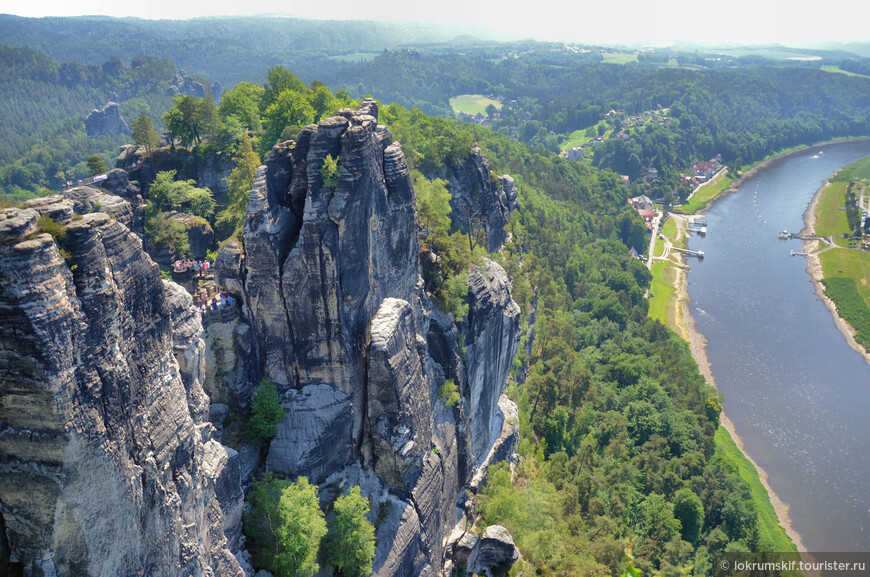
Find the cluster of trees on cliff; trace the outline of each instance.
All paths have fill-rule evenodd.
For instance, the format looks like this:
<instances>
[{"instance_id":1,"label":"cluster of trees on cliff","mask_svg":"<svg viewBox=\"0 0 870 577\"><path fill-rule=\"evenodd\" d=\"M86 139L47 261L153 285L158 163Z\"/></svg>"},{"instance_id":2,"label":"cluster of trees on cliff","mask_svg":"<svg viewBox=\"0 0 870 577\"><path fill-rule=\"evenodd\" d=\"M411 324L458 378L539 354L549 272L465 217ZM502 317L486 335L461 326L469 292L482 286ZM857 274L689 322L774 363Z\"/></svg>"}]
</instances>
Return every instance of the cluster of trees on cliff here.
<instances>
[{"instance_id":1,"label":"cluster of trees on cliff","mask_svg":"<svg viewBox=\"0 0 870 577\"><path fill-rule=\"evenodd\" d=\"M512 276L513 294L526 316L534 307L537 315L533 341L525 335L513 372L516 380L509 393L520 406L521 462L513 475L507 465L496 468L478 499L484 523L507 526L524 555L522 574L622 574L629 562L646 573L710 575L714 551L770 550L774 545L761 530L749 487L732 466L715 451L713 437L719 425L720 398L701 376L686 343L659 322L649 319L644 291L649 287L650 274L640 261L629 256L632 214L624 209L627 190L616 174L533 152L515 140L480 127L427 116L394 104L383 108L381 118L402 143L412 168L450 160L429 143L455 131L468 132L483 148L495 173L510 173L518 182L522 207L510 222L512 240L504 254L496 255Z\"/></svg>"}]
</instances>

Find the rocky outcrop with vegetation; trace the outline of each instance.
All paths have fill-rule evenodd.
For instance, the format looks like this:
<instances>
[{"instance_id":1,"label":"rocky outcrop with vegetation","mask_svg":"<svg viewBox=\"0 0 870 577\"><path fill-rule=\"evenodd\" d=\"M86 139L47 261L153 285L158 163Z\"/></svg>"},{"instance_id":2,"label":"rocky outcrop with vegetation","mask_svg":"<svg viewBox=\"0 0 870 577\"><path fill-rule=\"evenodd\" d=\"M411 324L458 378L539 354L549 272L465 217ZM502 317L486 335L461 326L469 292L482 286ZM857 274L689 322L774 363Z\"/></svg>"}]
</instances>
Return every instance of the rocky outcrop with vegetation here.
<instances>
[{"instance_id":1,"label":"rocky outcrop with vegetation","mask_svg":"<svg viewBox=\"0 0 870 577\"><path fill-rule=\"evenodd\" d=\"M267 468L291 476L303 475L325 487L359 486L372 503L371 519L377 526L376 575L436 575L441 570L444 540L455 524L457 496L500 437L505 418L498 403L519 340L519 309L511 298L509 281L499 264L487 262L470 275L469 321L458 328L450 317L436 309L423 289L416 198L405 156L386 128L377 123L377 103L367 99L359 110L341 109L335 116L304 128L295 141L277 144L256 176L244 228L244 243L228 242L216 260L216 281L242 303L243 325L250 326L250 346L238 347L250 390L263 378L276 384L287 410L268 449ZM443 393L446 380L459 387L455 399ZM467 352L459 347L465 338Z\"/></svg>"},{"instance_id":2,"label":"rocky outcrop with vegetation","mask_svg":"<svg viewBox=\"0 0 870 577\"><path fill-rule=\"evenodd\" d=\"M85 120L85 127L88 138L94 138L108 134L130 134L130 129L127 123L121 116L119 104L115 102L108 102L101 110L95 109L89 114Z\"/></svg>"},{"instance_id":3,"label":"rocky outcrop with vegetation","mask_svg":"<svg viewBox=\"0 0 870 577\"><path fill-rule=\"evenodd\" d=\"M446 166L438 170L435 176L445 179L450 193L451 219L463 234L476 234L478 230L485 240L484 244L487 252L495 252L503 246L507 239L505 228L510 219L511 212L519 208L518 190L512 177L507 174L497 178L492 171L486 157L476 144L467 159L459 165L454 167Z\"/></svg>"}]
</instances>

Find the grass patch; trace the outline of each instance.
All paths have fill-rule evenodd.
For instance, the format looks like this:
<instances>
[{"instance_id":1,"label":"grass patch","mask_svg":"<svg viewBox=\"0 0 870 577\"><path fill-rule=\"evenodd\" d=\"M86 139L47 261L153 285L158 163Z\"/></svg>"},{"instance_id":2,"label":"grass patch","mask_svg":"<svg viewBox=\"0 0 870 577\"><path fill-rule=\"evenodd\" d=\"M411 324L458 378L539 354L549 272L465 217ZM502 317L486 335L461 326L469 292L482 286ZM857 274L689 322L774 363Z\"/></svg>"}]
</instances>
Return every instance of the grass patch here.
<instances>
[{"instance_id":1,"label":"grass patch","mask_svg":"<svg viewBox=\"0 0 870 577\"><path fill-rule=\"evenodd\" d=\"M673 285L676 278L676 270L673 264L667 261L654 261L651 268L652 276L650 291L651 295L649 301L648 317L655 319L666 325L671 326L668 322L668 310L675 300L676 289Z\"/></svg>"},{"instance_id":2,"label":"grass patch","mask_svg":"<svg viewBox=\"0 0 870 577\"><path fill-rule=\"evenodd\" d=\"M675 222L673 218L668 218L662 226L661 231L662 234L673 242L676 238L677 234L677 227Z\"/></svg>"},{"instance_id":3,"label":"grass patch","mask_svg":"<svg viewBox=\"0 0 870 577\"><path fill-rule=\"evenodd\" d=\"M714 440L713 453L734 466L737 470L740 477L749 484L753 500L757 508L759 533L761 541L770 543L772 551L783 552L790 552L797 551L796 547L780 524L765 487L761 482L758 472L753 465L740 450L728 432L721 425L715 433Z\"/></svg>"},{"instance_id":4,"label":"grass patch","mask_svg":"<svg viewBox=\"0 0 870 577\"><path fill-rule=\"evenodd\" d=\"M634 62L638 62L637 55L629 53L603 53L603 62L613 64L626 64Z\"/></svg>"},{"instance_id":5,"label":"grass patch","mask_svg":"<svg viewBox=\"0 0 870 577\"><path fill-rule=\"evenodd\" d=\"M681 206L680 210L688 214L693 214L704 208L711 202L731 186L735 179L727 174L728 171L723 170L708 184L700 188L687 203Z\"/></svg>"},{"instance_id":6,"label":"grass patch","mask_svg":"<svg viewBox=\"0 0 870 577\"><path fill-rule=\"evenodd\" d=\"M839 236L850 233L845 209L844 211L839 209L844 206L847 183L843 182L836 182L827 187L823 192L815 213L815 233L822 236Z\"/></svg>"},{"instance_id":7,"label":"grass patch","mask_svg":"<svg viewBox=\"0 0 870 577\"><path fill-rule=\"evenodd\" d=\"M870 309L865 298L861 294L855 279L842 277L829 278L821 280L825 288L825 294L835 303L838 314L856 330L855 340L867 350L870 350Z\"/></svg>"},{"instance_id":8,"label":"grass patch","mask_svg":"<svg viewBox=\"0 0 870 577\"><path fill-rule=\"evenodd\" d=\"M858 332L854 339L866 349L870 351L870 281L870 254L864 251L842 250L829 250L819 256L822 265L825 293L834 303L840 316Z\"/></svg>"},{"instance_id":9,"label":"grass patch","mask_svg":"<svg viewBox=\"0 0 870 577\"><path fill-rule=\"evenodd\" d=\"M866 78L870 78L870 76L863 75L847 71L842 69L836 65L822 65L819 69L826 72L843 74L849 76L853 76Z\"/></svg>"},{"instance_id":10,"label":"grass patch","mask_svg":"<svg viewBox=\"0 0 870 577\"><path fill-rule=\"evenodd\" d=\"M569 134L563 144L562 149L566 150L572 147L581 146L585 146L595 138L586 135L586 129L574 130Z\"/></svg>"},{"instance_id":11,"label":"grass patch","mask_svg":"<svg viewBox=\"0 0 870 577\"><path fill-rule=\"evenodd\" d=\"M870 157L866 157L845 167L836 173L830 180L835 183L840 182L861 181L870 182Z\"/></svg>"},{"instance_id":12,"label":"grass patch","mask_svg":"<svg viewBox=\"0 0 870 577\"><path fill-rule=\"evenodd\" d=\"M455 113L463 112L470 115L475 115L479 113L486 114L486 107L491 104L499 111L502 107L502 103L496 100L488 98L482 95L469 95L467 94L454 97L449 100L451 106Z\"/></svg>"}]
</instances>

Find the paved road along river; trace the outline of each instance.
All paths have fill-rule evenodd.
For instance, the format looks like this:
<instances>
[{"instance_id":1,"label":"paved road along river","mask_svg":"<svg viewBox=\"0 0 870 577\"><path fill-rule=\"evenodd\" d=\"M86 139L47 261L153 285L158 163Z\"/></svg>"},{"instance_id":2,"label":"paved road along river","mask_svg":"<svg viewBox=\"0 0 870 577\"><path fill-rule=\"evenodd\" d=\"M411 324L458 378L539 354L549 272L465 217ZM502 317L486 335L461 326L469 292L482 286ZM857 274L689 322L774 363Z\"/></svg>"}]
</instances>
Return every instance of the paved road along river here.
<instances>
[{"instance_id":1,"label":"paved road along river","mask_svg":"<svg viewBox=\"0 0 870 577\"><path fill-rule=\"evenodd\" d=\"M790 508L792 523L808 551L870 551L870 366L848 344L835 325L831 314L814 292L803 256L790 257L790 250L801 251L801 240L778 240L781 230L800 232L807 205L824 180L840 167L870 154L870 141L825 144L776 160L743 182L739 191L717 200L707 214L708 230L706 238L694 237L688 245L694 250L703 250L706 258L702 262L692 261L688 276L691 314L696 321L698 331L708 339L707 352L719 389L725 396L724 406L751 457L768 473L771 487Z\"/></svg>"}]
</instances>

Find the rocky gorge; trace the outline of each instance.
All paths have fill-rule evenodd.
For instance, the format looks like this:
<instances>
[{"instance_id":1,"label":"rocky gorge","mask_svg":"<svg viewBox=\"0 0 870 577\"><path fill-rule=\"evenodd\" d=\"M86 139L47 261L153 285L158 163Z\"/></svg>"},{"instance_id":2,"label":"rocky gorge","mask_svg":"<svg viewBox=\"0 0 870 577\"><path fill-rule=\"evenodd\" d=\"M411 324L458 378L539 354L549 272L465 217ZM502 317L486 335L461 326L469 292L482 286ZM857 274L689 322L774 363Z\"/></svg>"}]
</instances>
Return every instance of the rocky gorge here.
<instances>
[{"instance_id":1,"label":"rocky gorge","mask_svg":"<svg viewBox=\"0 0 870 577\"><path fill-rule=\"evenodd\" d=\"M516 406L502 393L520 340L520 313L504 269L489 259L469 271L468 318L459 323L436 307L423 288L415 192L401 147L378 121L377 103L367 99L358 110L345 109L301 130L296 139L276 145L257 174L247 210L243 242L224 243L215 264L215 281L239 302L240 319L204 325L186 290L165 280L133 231L128 200L88 204L71 193L0 213L0 355L3 359L0 447L0 550L8 561L34 575L250 575L241 529L243 489L263 468L291 477L303 475L321 486L322 501L358 485L371 504L371 521L378 519L375 575L439 575L457 551L482 574L490 563L514 562L519 554L503 527L488 529L466 549L456 546L473 519L472 496L493 461L511 458L519 435ZM517 200L511 177L492 178L478 150L467 170L450 177L452 195L480 202L474 213L486 224L486 245L493 252L505 242L504 226ZM254 388L265 378L275 383L286 411L273 440L260 454L249 446L224 447L222 424L249 411ZM65 228L62 239L40 232L38 221L46 213ZM438 390L447 378L456 383L462 399L450 407ZM323 173L326 156L339 160L336 176Z\"/></svg>"}]
</instances>

